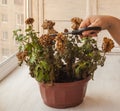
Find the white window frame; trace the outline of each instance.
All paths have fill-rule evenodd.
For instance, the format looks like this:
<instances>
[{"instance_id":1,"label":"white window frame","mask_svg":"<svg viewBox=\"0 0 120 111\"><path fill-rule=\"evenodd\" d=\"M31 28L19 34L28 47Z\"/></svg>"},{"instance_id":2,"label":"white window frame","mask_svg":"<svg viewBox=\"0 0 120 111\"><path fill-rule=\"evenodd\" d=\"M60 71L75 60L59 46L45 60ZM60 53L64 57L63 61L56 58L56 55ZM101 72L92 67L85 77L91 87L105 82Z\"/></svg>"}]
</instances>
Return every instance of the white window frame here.
<instances>
[{"instance_id":1,"label":"white window frame","mask_svg":"<svg viewBox=\"0 0 120 111\"><path fill-rule=\"evenodd\" d=\"M22 20L23 18L23 14L21 13L16 13L16 25L23 25L24 20L23 22Z\"/></svg>"},{"instance_id":2,"label":"white window frame","mask_svg":"<svg viewBox=\"0 0 120 111\"><path fill-rule=\"evenodd\" d=\"M4 41L8 40L8 32L7 31L3 31L2 34L2 40Z\"/></svg>"},{"instance_id":3,"label":"white window frame","mask_svg":"<svg viewBox=\"0 0 120 111\"><path fill-rule=\"evenodd\" d=\"M18 52L16 52L8 58L2 62L0 64L0 81L4 79L6 76L10 74L10 72L14 70L18 65L18 59L16 57L16 53ZM30 9L31 7L31 5L30 4L32 0L24 0L25 4L24 2L25 6L25 18L29 17L29 16L31 12L28 12L32 10L30 10L28 10L28 6L29 8Z\"/></svg>"}]
</instances>

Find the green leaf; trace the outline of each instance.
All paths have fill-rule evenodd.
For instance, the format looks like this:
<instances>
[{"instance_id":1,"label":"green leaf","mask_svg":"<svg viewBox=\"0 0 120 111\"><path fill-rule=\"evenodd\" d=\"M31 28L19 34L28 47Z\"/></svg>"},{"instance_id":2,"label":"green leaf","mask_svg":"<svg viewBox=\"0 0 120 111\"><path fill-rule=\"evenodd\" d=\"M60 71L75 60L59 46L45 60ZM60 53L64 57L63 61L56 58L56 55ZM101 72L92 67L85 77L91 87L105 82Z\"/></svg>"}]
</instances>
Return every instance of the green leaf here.
<instances>
[{"instance_id":1,"label":"green leaf","mask_svg":"<svg viewBox=\"0 0 120 111\"><path fill-rule=\"evenodd\" d=\"M49 71L50 69L46 62L44 61L40 61L39 65L38 63L37 66L35 68L34 75L35 73L36 79L36 80L40 82L44 80L45 81L50 81Z\"/></svg>"},{"instance_id":2,"label":"green leaf","mask_svg":"<svg viewBox=\"0 0 120 111\"><path fill-rule=\"evenodd\" d=\"M49 68L48 64L44 61L40 61L40 63L44 69L48 70Z\"/></svg>"},{"instance_id":3,"label":"green leaf","mask_svg":"<svg viewBox=\"0 0 120 111\"><path fill-rule=\"evenodd\" d=\"M28 42L25 46L25 50L27 50L29 52L33 51L32 50L32 45L29 43Z\"/></svg>"},{"instance_id":4,"label":"green leaf","mask_svg":"<svg viewBox=\"0 0 120 111\"><path fill-rule=\"evenodd\" d=\"M78 75L80 71L80 67L79 65L76 69L75 67L75 74Z\"/></svg>"},{"instance_id":5,"label":"green leaf","mask_svg":"<svg viewBox=\"0 0 120 111\"><path fill-rule=\"evenodd\" d=\"M33 52L30 58L30 63L34 63L36 59L36 56Z\"/></svg>"},{"instance_id":6,"label":"green leaf","mask_svg":"<svg viewBox=\"0 0 120 111\"><path fill-rule=\"evenodd\" d=\"M42 71L40 70L37 75L36 78L37 81L42 82L40 81L44 80L44 75Z\"/></svg>"}]
</instances>

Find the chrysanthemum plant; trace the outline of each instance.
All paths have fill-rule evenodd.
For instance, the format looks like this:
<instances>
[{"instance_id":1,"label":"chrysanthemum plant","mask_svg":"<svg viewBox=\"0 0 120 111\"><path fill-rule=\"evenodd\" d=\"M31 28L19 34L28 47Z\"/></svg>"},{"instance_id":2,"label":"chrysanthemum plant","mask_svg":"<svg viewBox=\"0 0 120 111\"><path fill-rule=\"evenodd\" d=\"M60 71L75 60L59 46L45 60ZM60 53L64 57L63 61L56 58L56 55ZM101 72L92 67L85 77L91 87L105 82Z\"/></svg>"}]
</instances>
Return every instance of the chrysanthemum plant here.
<instances>
[{"instance_id":1,"label":"chrysanthemum plant","mask_svg":"<svg viewBox=\"0 0 120 111\"><path fill-rule=\"evenodd\" d=\"M25 33L22 32L21 29L15 30L13 32L15 38L19 43L19 51L17 55L19 62L20 60L20 65L24 62L29 66L30 74L33 78L34 77L37 81L46 83L67 82L71 82L81 80L90 76L92 79L95 71L99 65L102 66L104 65L106 52L110 52L114 45L113 41L110 39L105 37L103 41L102 47L101 50L97 48L97 43L95 39L91 37L80 37L80 35L68 35L70 34L65 35L62 33L58 33L54 28L55 23L53 21L49 20L45 20L42 26L43 28L47 30L47 33L40 36L39 37L39 33L34 30L33 25L34 20L33 18L29 18L25 21L26 25ZM77 30L82 20L76 17L71 19L72 24L72 28L73 30ZM65 33L69 30L65 29L64 31ZM51 34L56 34L56 36L52 36Z\"/></svg>"}]
</instances>

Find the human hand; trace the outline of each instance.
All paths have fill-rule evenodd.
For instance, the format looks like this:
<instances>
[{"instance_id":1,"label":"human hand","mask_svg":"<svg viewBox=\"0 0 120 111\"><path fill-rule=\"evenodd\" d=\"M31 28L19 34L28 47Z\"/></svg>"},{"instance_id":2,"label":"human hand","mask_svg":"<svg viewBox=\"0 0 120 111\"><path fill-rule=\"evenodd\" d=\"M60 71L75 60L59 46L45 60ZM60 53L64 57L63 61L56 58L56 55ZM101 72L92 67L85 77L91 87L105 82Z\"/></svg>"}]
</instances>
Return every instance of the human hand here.
<instances>
[{"instance_id":1,"label":"human hand","mask_svg":"<svg viewBox=\"0 0 120 111\"><path fill-rule=\"evenodd\" d=\"M95 27L93 26L101 27L102 30L107 29L110 27L110 23L109 22L110 16L98 15L93 15L95 16L91 16L82 21L81 25L80 23L80 28L87 27ZM97 34L101 31L99 30L92 30L88 31L85 31L81 34L84 36L97 36Z\"/></svg>"}]
</instances>

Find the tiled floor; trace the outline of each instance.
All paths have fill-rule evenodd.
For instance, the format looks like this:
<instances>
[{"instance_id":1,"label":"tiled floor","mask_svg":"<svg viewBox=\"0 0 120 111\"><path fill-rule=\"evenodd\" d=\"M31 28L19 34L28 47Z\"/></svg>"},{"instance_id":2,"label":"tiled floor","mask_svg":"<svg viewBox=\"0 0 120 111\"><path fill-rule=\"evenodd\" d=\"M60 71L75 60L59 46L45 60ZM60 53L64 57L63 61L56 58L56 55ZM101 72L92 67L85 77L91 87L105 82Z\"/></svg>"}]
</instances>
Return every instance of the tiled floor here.
<instances>
[{"instance_id":1,"label":"tiled floor","mask_svg":"<svg viewBox=\"0 0 120 111\"><path fill-rule=\"evenodd\" d=\"M94 81L91 80L88 85L86 96L83 103L80 105L75 107L64 109L57 109L46 106L43 102L40 95L38 85L36 81L30 77L28 73L29 73L28 67L26 66L19 67L12 72L7 78L0 82L0 111L120 111L120 55L112 55L107 57L107 60L104 67L98 69L95 73Z\"/></svg>"}]
</instances>

